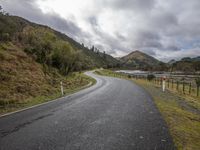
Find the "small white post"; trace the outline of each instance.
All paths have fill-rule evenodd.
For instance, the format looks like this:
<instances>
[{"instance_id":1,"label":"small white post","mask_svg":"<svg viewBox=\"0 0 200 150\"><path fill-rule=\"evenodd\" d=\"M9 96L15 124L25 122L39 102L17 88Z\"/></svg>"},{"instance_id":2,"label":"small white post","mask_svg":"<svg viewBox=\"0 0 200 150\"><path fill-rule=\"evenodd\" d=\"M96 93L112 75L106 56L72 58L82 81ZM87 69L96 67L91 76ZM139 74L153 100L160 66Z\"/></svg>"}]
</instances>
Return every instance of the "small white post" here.
<instances>
[{"instance_id":1,"label":"small white post","mask_svg":"<svg viewBox=\"0 0 200 150\"><path fill-rule=\"evenodd\" d=\"M165 75L162 79L162 88L163 92L165 92L165 88L166 84L165 83L166 77Z\"/></svg>"},{"instance_id":2,"label":"small white post","mask_svg":"<svg viewBox=\"0 0 200 150\"><path fill-rule=\"evenodd\" d=\"M60 85L61 83L61 94L63 97L64 93L63 88L63 84L61 80Z\"/></svg>"}]
</instances>

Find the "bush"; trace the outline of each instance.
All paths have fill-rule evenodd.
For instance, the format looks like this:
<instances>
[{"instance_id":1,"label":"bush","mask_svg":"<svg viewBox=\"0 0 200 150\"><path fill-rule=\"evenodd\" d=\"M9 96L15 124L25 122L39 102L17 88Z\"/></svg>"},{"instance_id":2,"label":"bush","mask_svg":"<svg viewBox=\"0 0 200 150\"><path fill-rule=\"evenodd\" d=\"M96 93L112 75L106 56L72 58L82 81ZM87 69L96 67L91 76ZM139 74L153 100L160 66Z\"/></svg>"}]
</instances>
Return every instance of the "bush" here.
<instances>
[{"instance_id":1,"label":"bush","mask_svg":"<svg viewBox=\"0 0 200 150\"><path fill-rule=\"evenodd\" d=\"M10 36L9 33L2 33L0 37L0 40L3 41L9 41L10 40Z\"/></svg>"},{"instance_id":2,"label":"bush","mask_svg":"<svg viewBox=\"0 0 200 150\"><path fill-rule=\"evenodd\" d=\"M153 74L148 74L147 77L148 81L152 81L155 77L155 75Z\"/></svg>"}]
</instances>

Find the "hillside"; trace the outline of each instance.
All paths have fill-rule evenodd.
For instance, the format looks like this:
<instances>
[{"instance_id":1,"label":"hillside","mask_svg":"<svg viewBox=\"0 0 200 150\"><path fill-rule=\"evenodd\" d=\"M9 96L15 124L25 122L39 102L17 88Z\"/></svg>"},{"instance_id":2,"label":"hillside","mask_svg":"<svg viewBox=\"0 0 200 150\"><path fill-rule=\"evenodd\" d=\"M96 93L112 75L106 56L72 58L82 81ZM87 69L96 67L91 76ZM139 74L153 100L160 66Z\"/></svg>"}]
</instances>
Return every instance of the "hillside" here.
<instances>
[{"instance_id":1,"label":"hillside","mask_svg":"<svg viewBox=\"0 0 200 150\"><path fill-rule=\"evenodd\" d=\"M192 58L188 57L182 58L182 59L178 61L174 61L172 64L168 64L170 65L170 70L173 71L180 71L191 74L192 73L196 73L194 72L200 71L200 56Z\"/></svg>"},{"instance_id":2,"label":"hillside","mask_svg":"<svg viewBox=\"0 0 200 150\"><path fill-rule=\"evenodd\" d=\"M171 59L169 62L168 60L168 64L171 65L177 61L175 59Z\"/></svg>"},{"instance_id":3,"label":"hillside","mask_svg":"<svg viewBox=\"0 0 200 150\"><path fill-rule=\"evenodd\" d=\"M77 42L71 38L64 34L54 30L54 33L60 38L65 41L67 41L76 49L77 49L81 50L81 55L82 53L81 59L79 60L82 64L83 69L90 69L95 67L99 68L100 67L109 68L118 67L120 63L121 62L110 55L104 53L99 51L95 51L87 48L88 47L85 47L81 44Z\"/></svg>"},{"instance_id":4,"label":"hillside","mask_svg":"<svg viewBox=\"0 0 200 150\"><path fill-rule=\"evenodd\" d=\"M128 69L133 69L150 70L157 70L161 71L162 70L166 70L167 67L166 66L164 63L158 60L153 57L146 54L142 52L137 50L138 51L134 51L127 55L119 59L122 61L123 67L130 68Z\"/></svg>"},{"instance_id":5,"label":"hillside","mask_svg":"<svg viewBox=\"0 0 200 150\"><path fill-rule=\"evenodd\" d=\"M58 69L52 67L52 68L45 69L44 66L37 62L30 56L25 53L25 52L9 42L5 44L0 43L0 114L6 112L29 106L47 101L48 100L54 99L60 96L60 82L62 81L63 83L65 94L68 94L90 83L91 79L84 75L79 73L70 73L69 75L65 76L59 73Z\"/></svg>"},{"instance_id":6,"label":"hillside","mask_svg":"<svg viewBox=\"0 0 200 150\"><path fill-rule=\"evenodd\" d=\"M61 69L61 64L56 57L67 57L63 58L66 62L62 63L62 65L65 64L62 69L66 69L66 73L73 71L79 70L90 69L96 67L115 67L119 61L114 58L106 54L99 52L92 51L75 41L71 38L65 35L46 26L36 24L28 21L22 18L15 16L9 16L1 14L0 19L0 41L4 43L7 42L12 42L12 44L18 47L25 52L31 56L35 57L36 61L43 64ZM66 56L63 55L65 52ZM69 59L69 61L66 60Z\"/></svg>"},{"instance_id":7,"label":"hillside","mask_svg":"<svg viewBox=\"0 0 200 150\"><path fill-rule=\"evenodd\" d=\"M104 53L90 50L67 36L46 26L36 24L28 21L20 17L14 16L10 16L0 12L0 112L20 108L29 105L40 103L60 96L60 81L63 82L65 93L70 93L94 81L84 75L79 71L100 67L114 67L118 65L118 60Z\"/></svg>"}]
</instances>

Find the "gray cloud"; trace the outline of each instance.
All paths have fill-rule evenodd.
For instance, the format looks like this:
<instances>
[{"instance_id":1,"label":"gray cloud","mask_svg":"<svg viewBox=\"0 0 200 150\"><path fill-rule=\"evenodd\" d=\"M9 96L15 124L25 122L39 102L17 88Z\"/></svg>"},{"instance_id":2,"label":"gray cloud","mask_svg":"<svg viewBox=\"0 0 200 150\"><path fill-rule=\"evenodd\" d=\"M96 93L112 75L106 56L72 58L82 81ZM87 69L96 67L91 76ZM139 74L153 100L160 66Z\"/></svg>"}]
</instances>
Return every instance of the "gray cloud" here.
<instances>
[{"instance_id":1,"label":"gray cloud","mask_svg":"<svg viewBox=\"0 0 200 150\"><path fill-rule=\"evenodd\" d=\"M106 4L110 4L108 5L112 8L118 9L117 10L121 9L119 10L128 10L126 9L139 11L141 10L146 11L150 11L155 5L155 0L125 0L127 1L121 0L107 0L103 2Z\"/></svg>"},{"instance_id":2,"label":"gray cloud","mask_svg":"<svg viewBox=\"0 0 200 150\"><path fill-rule=\"evenodd\" d=\"M50 14L44 14L37 6L34 2L33 0L20 0L20 3L19 0L8 0L3 3L3 8L8 12L13 15L17 15L25 18L33 22L40 24L47 25L61 32L65 33L75 39L77 39L78 36L86 36L87 38L87 34L82 31L75 23L69 20L67 20L63 18L58 14L54 12Z\"/></svg>"},{"instance_id":3,"label":"gray cloud","mask_svg":"<svg viewBox=\"0 0 200 150\"><path fill-rule=\"evenodd\" d=\"M36 0L7 0L0 3L2 3L4 9L12 14L24 17L34 22L45 24L55 29L65 33L80 42L84 42L88 46L94 45L112 55L117 56L131 52L133 50L138 49L158 58L159 59L168 61L170 59L185 56L195 56L200 53L200 48L199 44L200 40L200 22L199 18L200 14L200 0L194 0L187 1L177 0L170 1L154 0L106 0L96 1L88 0L84 1L85 5L85 8L81 9L82 13L77 13L76 11L66 14L69 17L61 17L62 14L57 10L53 10L44 14L40 7L36 4ZM67 2L70 7L73 7L69 4L74 2ZM71 20L70 17L75 19Z\"/></svg>"}]
</instances>

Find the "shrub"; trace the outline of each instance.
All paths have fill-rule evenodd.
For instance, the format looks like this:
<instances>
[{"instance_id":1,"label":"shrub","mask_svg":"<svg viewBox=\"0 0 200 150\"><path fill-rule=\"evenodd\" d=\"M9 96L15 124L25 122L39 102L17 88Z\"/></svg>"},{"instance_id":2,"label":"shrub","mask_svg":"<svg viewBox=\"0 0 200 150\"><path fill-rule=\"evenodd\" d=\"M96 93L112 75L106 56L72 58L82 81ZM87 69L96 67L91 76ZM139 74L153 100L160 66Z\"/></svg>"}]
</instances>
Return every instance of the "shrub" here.
<instances>
[{"instance_id":1,"label":"shrub","mask_svg":"<svg viewBox=\"0 0 200 150\"><path fill-rule=\"evenodd\" d=\"M155 75L153 74L148 74L147 77L148 81L152 81L155 77Z\"/></svg>"}]
</instances>

